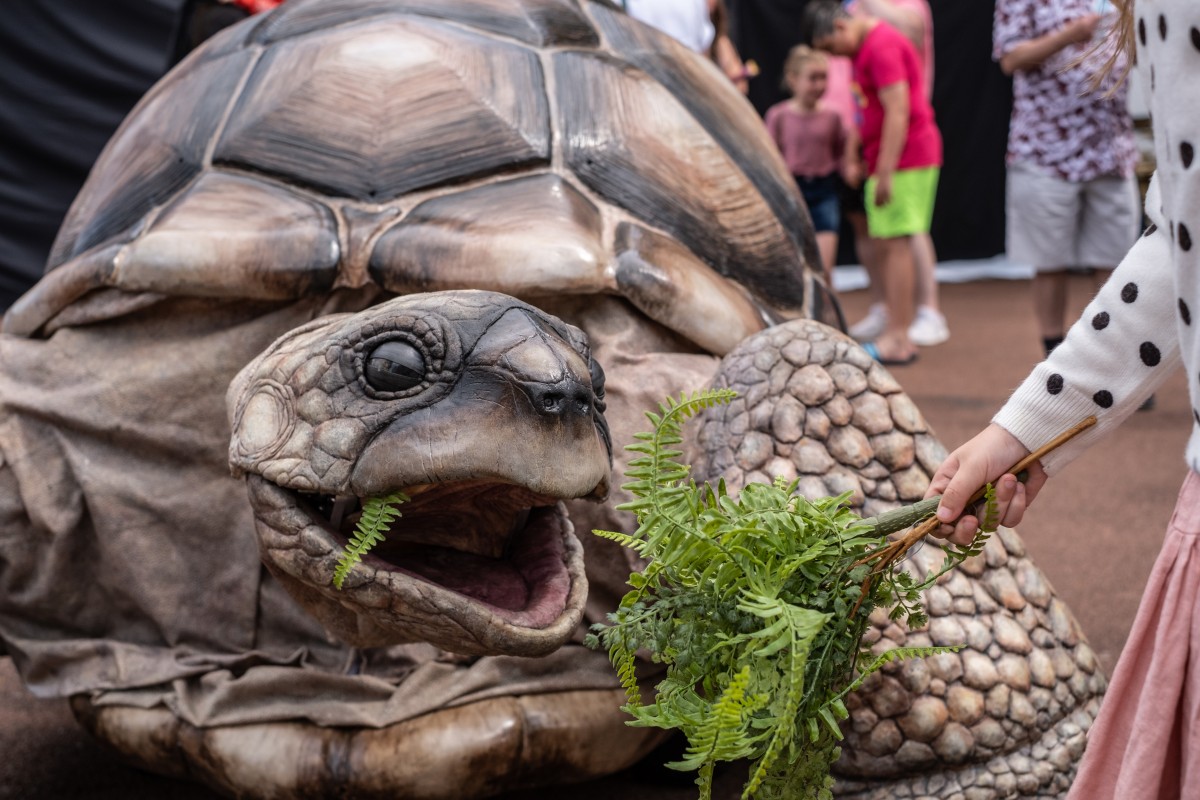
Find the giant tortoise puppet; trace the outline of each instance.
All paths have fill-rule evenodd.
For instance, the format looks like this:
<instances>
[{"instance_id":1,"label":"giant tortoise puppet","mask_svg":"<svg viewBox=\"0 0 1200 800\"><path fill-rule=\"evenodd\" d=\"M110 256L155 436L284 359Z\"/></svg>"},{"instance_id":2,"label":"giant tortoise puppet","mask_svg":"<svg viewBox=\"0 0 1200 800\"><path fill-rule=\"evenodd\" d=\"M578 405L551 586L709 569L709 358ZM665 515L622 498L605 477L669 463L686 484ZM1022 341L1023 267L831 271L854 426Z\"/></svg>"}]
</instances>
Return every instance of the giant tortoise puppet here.
<instances>
[{"instance_id":1,"label":"giant tortoise puppet","mask_svg":"<svg viewBox=\"0 0 1200 800\"><path fill-rule=\"evenodd\" d=\"M136 765L240 796L469 798L608 775L640 760L659 740L622 722L620 690L604 655L581 646L581 630L613 607L632 566L628 553L588 532L631 525L618 511L624 445L662 398L718 383L739 389L740 398L689 427L688 450L699 477L741 482L785 474L810 496L848 492L865 514L920 497L944 451L893 378L845 336L817 320L832 308L812 269L811 225L794 186L751 109L708 62L603 2L588 0L295 0L222 33L175 69L136 107L103 154L63 225L44 277L5 317L0 345L0 642L36 695L68 697L82 724ZM1067 786L1106 681L1077 625L1009 530L928 593L929 627L908 633L881 617L870 633L876 647L966 642L964 652L889 666L852 699L839 797L1059 797ZM361 498L398 490L413 497L389 539L334 590L329 579ZM907 565L920 573L940 558L931 544Z\"/></svg>"}]
</instances>

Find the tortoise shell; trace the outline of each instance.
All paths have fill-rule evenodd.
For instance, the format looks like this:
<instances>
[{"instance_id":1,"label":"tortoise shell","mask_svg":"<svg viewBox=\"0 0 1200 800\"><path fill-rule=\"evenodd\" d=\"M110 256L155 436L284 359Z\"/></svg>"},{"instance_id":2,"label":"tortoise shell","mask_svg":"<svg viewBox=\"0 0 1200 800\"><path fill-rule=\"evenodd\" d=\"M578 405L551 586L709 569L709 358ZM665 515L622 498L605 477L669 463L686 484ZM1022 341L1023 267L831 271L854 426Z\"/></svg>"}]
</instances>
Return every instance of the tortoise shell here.
<instances>
[{"instance_id":1,"label":"tortoise shell","mask_svg":"<svg viewBox=\"0 0 1200 800\"><path fill-rule=\"evenodd\" d=\"M140 102L103 152L59 232L42 282L13 307L5 321L5 332L30 335L108 312L68 308L105 290L146 298L158 295L284 300L373 284L393 294L464 287L497 290L526 299L562 294L620 294L661 322L671 298L654 284L670 281L736 306L750 329L788 318L819 315L810 220L795 185L750 106L710 62L604 2L568 0L291 0L270 14L228 29L191 55ZM746 331L717 336L666 321L710 352L726 352Z\"/></svg>"}]
</instances>

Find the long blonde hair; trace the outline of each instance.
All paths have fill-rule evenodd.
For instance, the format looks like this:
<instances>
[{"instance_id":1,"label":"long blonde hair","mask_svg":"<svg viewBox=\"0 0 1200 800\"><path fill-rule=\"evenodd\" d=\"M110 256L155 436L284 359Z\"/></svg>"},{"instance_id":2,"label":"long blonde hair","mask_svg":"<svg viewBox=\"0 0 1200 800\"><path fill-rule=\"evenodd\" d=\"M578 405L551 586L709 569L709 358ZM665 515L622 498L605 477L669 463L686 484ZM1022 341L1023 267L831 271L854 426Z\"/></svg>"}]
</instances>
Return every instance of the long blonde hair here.
<instances>
[{"instance_id":1,"label":"long blonde hair","mask_svg":"<svg viewBox=\"0 0 1200 800\"><path fill-rule=\"evenodd\" d=\"M1110 0L1118 12L1118 18L1106 37L1093 48L1109 47L1110 51L1102 67L1094 79L1096 87L1107 76L1113 72L1122 55L1128 55L1113 87L1109 89L1109 95L1125 80L1136 61L1136 51L1134 17L1133 10L1134 0Z\"/></svg>"}]
</instances>

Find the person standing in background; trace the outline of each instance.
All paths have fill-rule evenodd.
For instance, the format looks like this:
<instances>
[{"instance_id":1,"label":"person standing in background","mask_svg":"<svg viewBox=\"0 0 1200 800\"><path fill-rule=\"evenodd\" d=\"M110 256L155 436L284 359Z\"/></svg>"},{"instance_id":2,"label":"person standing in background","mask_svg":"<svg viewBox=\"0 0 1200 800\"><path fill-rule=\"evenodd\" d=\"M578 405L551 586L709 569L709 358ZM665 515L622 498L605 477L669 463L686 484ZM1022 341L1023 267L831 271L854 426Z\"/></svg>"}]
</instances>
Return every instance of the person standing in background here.
<instances>
[{"instance_id":1,"label":"person standing in background","mask_svg":"<svg viewBox=\"0 0 1200 800\"><path fill-rule=\"evenodd\" d=\"M757 74L757 65L744 63L728 33L724 0L624 0L619 3L628 15L669 35L693 51L706 55L715 63L743 95L749 91L749 80Z\"/></svg>"},{"instance_id":2,"label":"person standing in background","mask_svg":"<svg viewBox=\"0 0 1200 800\"><path fill-rule=\"evenodd\" d=\"M765 116L766 127L796 181L810 213L827 283L832 288L832 269L836 256L840 223L839 174L850 175L855 183L861 182L856 134L845 126L837 112L817 106L826 89L828 58L825 54L799 44L790 51L784 66L784 83L793 97L770 107Z\"/></svg>"},{"instance_id":3,"label":"person standing in background","mask_svg":"<svg viewBox=\"0 0 1200 800\"><path fill-rule=\"evenodd\" d=\"M714 28L714 38L709 51L709 56L743 95L749 94L749 80L759 74L758 66L753 60L743 61L729 33L729 16L724 0L707 0L710 20Z\"/></svg>"},{"instance_id":4,"label":"person standing in background","mask_svg":"<svg viewBox=\"0 0 1200 800\"><path fill-rule=\"evenodd\" d=\"M880 269L887 306L887 327L868 350L882 363L898 366L913 362L918 353L909 336L914 310L914 282L913 235L929 232L942 156L942 140L925 94L923 69L915 47L907 38L878 18L862 15L851 16L838 0L814 0L807 5L802 21L801 38L830 53L853 57L854 79L865 100L861 133L869 177L866 184L867 224Z\"/></svg>"},{"instance_id":5,"label":"person standing in background","mask_svg":"<svg viewBox=\"0 0 1200 800\"><path fill-rule=\"evenodd\" d=\"M845 5L850 14L860 13L880 19L907 37L916 48L924 68L924 87L926 100L932 99L934 67L933 28L932 14L927 0L853 0ZM932 346L945 342L950 334L947 322L940 309L939 292L936 277L936 253L930 234L922 233L911 238L915 268L915 314L908 334L915 345ZM842 198L843 206L855 235L855 246L860 260L868 272L871 303L866 317L850 327L851 335L866 342L877 338L887 326L887 315L878 263L874 257L868 233L861 188L849 182ZM825 103L839 112L847 124L859 125L857 100L852 87L850 61L844 58L831 58L828 90Z\"/></svg>"},{"instance_id":6,"label":"person standing in background","mask_svg":"<svg viewBox=\"0 0 1200 800\"><path fill-rule=\"evenodd\" d=\"M1103 16L1096 13L1096 0L997 0L994 14L993 57L1012 78L1014 98L1007 152L1007 251L1010 258L1034 266L1033 305L1044 349L1047 355L1063 340L1066 322L1068 268L1089 267L1105 270L1100 282L1136 240L1140 219L1134 171L1137 155L1127 103L1127 87L1117 78L1126 72L1126 55L1093 46L1103 32ZM1111 54L1116 66L1099 85L1094 80Z\"/></svg>"},{"instance_id":7,"label":"person standing in background","mask_svg":"<svg viewBox=\"0 0 1200 800\"><path fill-rule=\"evenodd\" d=\"M621 4L628 15L667 34L695 52L707 54L714 42L716 32L709 12L707 0L625 0Z\"/></svg>"}]
</instances>

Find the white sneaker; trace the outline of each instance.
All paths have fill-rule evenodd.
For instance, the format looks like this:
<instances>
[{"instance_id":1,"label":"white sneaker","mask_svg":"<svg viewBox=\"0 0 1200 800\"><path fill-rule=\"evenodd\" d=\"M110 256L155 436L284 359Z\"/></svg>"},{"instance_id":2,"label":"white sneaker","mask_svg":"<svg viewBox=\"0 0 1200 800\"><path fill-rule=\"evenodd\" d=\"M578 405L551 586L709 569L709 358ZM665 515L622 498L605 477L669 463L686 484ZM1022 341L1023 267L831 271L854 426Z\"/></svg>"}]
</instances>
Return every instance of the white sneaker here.
<instances>
[{"instance_id":1,"label":"white sneaker","mask_svg":"<svg viewBox=\"0 0 1200 800\"><path fill-rule=\"evenodd\" d=\"M887 326L888 316L885 304L876 303L870 306L866 315L860 320L849 327L848 332L850 336L859 341L873 341L885 332Z\"/></svg>"},{"instance_id":2,"label":"white sneaker","mask_svg":"<svg viewBox=\"0 0 1200 800\"><path fill-rule=\"evenodd\" d=\"M908 331L909 339L916 345L923 347L938 345L948 340L950 336L950 332L945 317L935 309L923 306L917 309L914 320Z\"/></svg>"}]
</instances>

